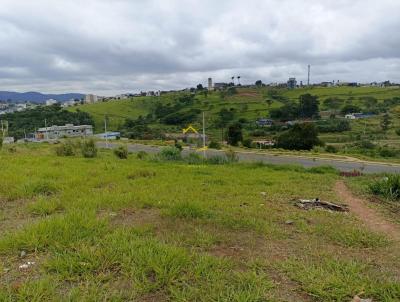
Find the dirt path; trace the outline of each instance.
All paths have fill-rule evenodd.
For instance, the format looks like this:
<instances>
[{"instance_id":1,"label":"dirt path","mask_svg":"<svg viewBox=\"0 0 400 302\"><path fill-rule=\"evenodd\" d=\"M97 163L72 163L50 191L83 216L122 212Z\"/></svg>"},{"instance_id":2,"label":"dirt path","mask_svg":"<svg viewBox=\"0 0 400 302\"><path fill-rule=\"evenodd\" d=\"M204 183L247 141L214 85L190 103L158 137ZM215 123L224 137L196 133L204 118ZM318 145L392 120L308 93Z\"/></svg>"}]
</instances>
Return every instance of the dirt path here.
<instances>
[{"instance_id":1,"label":"dirt path","mask_svg":"<svg viewBox=\"0 0 400 302\"><path fill-rule=\"evenodd\" d=\"M389 237L397 241L400 241L400 230L398 226L388 221L379 213L375 210L368 207L367 202L363 199L356 197L347 187L343 181L338 181L335 185L335 190L340 198L349 206L351 212L361 219L371 230L379 232L384 233Z\"/></svg>"}]
</instances>

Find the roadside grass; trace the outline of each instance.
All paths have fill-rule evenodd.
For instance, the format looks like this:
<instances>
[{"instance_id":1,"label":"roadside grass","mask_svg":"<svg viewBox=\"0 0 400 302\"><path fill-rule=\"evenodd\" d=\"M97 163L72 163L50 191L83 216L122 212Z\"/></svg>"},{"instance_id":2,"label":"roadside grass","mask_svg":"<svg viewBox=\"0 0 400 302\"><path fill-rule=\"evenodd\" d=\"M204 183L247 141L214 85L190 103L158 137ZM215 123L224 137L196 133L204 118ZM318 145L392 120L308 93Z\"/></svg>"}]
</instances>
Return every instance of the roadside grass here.
<instances>
[{"instance_id":1,"label":"roadside grass","mask_svg":"<svg viewBox=\"0 0 400 302\"><path fill-rule=\"evenodd\" d=\"M193 301L286 301L281 288L296 301L309 301L308 296L317 301L343 301L363 290L379 301L394 301L398 294L396 261L400 258L399 249L382 235L367 231L353 215L323 211L304 211L295 207L293 201L299 198L320 198L324 200L339 201L332 188L338 177L336 170L326 167L307 169L297 166L275 166L258 163L252 164L189 164L184 161L153 161L151 157L141 160L131 156L122 161L115 157L111 151L100 150L97 158L69 157L58 157L53 153L54 146L39 146L21 145L16 153L0 152L3 180L0 185L0 217L6 207L24 201L18 211L33 219L17 229L7 227L8 231L0 233L0 301L102 301L106 300ZM36 259L36 269L22 271L17 267L28 259ZM293 282L281 284L276 274L281 274ZM26 259L19 256L22 251L27 252ZM8 207L7 213L18 210ZM381 269L373 268L374 261Z\"/></svg>"}]
</instances>

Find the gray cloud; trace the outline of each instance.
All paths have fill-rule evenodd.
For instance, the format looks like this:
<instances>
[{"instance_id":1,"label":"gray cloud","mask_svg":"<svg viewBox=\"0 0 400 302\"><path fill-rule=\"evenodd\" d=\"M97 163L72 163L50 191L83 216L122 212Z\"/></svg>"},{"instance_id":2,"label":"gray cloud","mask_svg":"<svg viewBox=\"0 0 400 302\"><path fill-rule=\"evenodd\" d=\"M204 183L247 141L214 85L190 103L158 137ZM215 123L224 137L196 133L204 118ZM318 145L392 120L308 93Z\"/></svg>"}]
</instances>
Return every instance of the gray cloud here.
<instances>
[{"instance_id":1,"label":"gray cloud","mask_svg":"<svg viewBox=\"0 0 400 302\"><path fill-rule=\"evenodd\" d=\"M307 64L313 64L312 80L317 81L334 80L375 81L390 80L400 82L400 34L400 2L396 0L335 0L251 0L245 1L179 0L116 0L58 1L42 0L31 1L15 0L1 0L0 9L0 90L38 90L46 92L78 91L109 95L123 92L150 89L170 89L194 86L200 82L205 83L209 75L218 81L225 81L233 75L241 75L244 82L253 82L258 79L268 82L284 81L291 75L305 81Z\"/></svg>"}]
</instances>

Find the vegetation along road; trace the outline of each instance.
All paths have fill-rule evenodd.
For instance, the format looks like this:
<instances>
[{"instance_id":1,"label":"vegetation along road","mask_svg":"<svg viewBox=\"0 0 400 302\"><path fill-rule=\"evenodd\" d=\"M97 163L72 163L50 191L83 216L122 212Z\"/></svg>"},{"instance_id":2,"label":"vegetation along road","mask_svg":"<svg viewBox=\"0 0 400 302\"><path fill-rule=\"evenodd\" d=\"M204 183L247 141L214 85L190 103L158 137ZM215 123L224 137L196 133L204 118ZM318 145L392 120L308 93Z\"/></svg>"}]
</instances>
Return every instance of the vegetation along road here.
<instances>
[{"instance_id":1,"label":"vegetation along road","mask_svg":"<svg viewBox=\"0 0 400 302\"><path fill-rule=\"evenodd\" d=\"M274 164L295 164L303 166L307 168L312 167L329 165L341 171L348 171L359 170L365 173L400 173L400 165L396 164L391 164L363 161L354 161L342 159L315 158L291 155L279 155L262 153L239 151L235 153L237 154L239 161L248 162L264 162ZM127 149L131 152L135 152L144 151L148 153L158 153L162 147L139 144L129 144ZM211 156L224 156L224 151L210 149L206 151L206 155ZM107 147L105 142L99 142L98 147L105 148ZM108 147L112 148L116 147L120 144L112 143L108 143ZM193 150L185 149L184 148L183 153L195 152Z\"/></svg>"}]
</instances>

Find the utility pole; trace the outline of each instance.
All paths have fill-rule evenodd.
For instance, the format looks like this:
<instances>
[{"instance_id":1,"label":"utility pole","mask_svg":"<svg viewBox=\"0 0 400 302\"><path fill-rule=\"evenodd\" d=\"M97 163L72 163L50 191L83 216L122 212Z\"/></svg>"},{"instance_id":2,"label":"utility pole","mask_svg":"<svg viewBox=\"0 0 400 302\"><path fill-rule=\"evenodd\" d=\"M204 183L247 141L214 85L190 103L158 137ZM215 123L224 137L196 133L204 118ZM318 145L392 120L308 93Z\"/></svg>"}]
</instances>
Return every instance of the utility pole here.
<instances>
[{"instance_id":1,"label":"utility pole","mask_svg":"<svg viewBox=\"0 0 400 302\"><path fill-rule=\"evenodd\" d=\"M47 125L47 121L45 118L45 136L46 140L48 140L48 136Z\"/></svg>"},{"instance_id":2,"label":"utility pole","mask_svg":"<svg viewBox=\"0 0 400 302\"><path fill-rule=\"evenodd\" d=\"M308 75L307 86L310 86L310 71L311 67L312 66L308 65Z\"/></svg>"},{"instance_id":3,"label":"utility pole","mask_svg":"<svg viewBox=\"0 0 400 302\"><path fill-rule=\"evenodd\" d=\"M107 115L105 115L104 122L105 140L106 138L106 148L108 148L108 142L107 127Z\"/></svg>"},{"instance_id":4,"label":"utility pole","mask_svg":"<svg viewBox=\"0 0 400 302\"><path fill-rule=\"evenodd\" d=\"M204 110L202 115L203 129L203 155L205 159L206 157L206 144L205 129L205 117Z\"/></svg>"}]
</instances>

